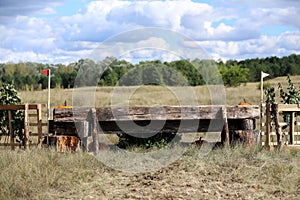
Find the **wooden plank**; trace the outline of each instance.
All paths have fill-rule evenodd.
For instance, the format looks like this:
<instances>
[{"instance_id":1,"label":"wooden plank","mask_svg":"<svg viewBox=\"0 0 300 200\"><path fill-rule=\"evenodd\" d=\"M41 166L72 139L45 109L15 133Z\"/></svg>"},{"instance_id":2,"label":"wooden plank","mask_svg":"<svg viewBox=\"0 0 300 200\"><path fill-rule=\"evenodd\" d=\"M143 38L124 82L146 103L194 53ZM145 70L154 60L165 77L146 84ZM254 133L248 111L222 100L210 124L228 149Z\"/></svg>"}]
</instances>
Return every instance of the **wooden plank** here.
<instances>
[{"instance_id":1,"label":"wooden plank","mask_svg":"<svg viewBox=\"0 0 300 200\"><path fill-rule=\"evenodd\" d=\"M41 124L37 123L30 123L30 126L40 126L38 125L43 126L48 126L48 123L39 123Z\"/></svg>"},{"instance_id":2,"label":"wooden plank","mask_svg":"<svg viewBox=\"0 0 300 200\"><path fill-rule=\"evenodd\" d=\"M270 136L276 136L276 132L270 132ZM294 132L294 136L300 136L300 132ZM283 134L285 135L289 135L289 133L284 132ZM265 132L262 132L262 135L265 135Z\"/></svg>"},{"instance_id":3,"label":"wooden plank","mask_svg":"<svg viewBox=\"0 0 300 200\"><path fill-rule=\"evenodd\" d=\"M41 137L48 134L49 133L40 133L42 134L38 133L32 133L31 131L30 136L40 136L41 134Z\"/></svg>"},{"instance_id":4,"label":"wooden plank","mask_svg":"<svg viewBox=\"0 0 300 200\"><path fill-rule=\"evenodd\" d=\"M300 104L278 104L278 111L285 111L289 112L287 111L294 112L292 111L296 112L300 112Z\"/></svg>"},{"instance_id":5,"label":"wooden plank","mask_svg":"<svg viewBox=\"0 0 300 200\"><path fill-rule=\"evenodd\" d=\"M24 110L25 108L25 104L21 105L0 105L0 110ZM40 105L44 107L46 105L44 104L28 104L28 109L31 110L37 109L37 106Z\"/></svg>"},{"instance_id":6,"label":"wooden plank","mask_svg":"<svg viewBox=\"0 0 300 200\"><path fill-rule=\"evenodd\" d=\"M28 149L29 147L30 142L29 139L29 124L28 113L29 105L27 104L25 104L24 115L24 131L25 145L25 149Z\"/></svg>"}]
</instances>

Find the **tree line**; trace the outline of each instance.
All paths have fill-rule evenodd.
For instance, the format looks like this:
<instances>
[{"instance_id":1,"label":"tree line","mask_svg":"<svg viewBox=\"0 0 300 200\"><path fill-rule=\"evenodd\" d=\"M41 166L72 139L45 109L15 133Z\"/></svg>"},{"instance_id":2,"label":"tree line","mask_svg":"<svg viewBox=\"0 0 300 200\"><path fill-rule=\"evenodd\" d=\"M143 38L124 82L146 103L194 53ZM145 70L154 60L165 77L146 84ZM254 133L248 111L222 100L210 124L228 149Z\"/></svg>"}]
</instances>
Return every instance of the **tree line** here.
<instances>
[{"instance_id":1,"label":"tree line","mask_svg":"<svg viewBox=\"0 0 300 200\"><path fill-rule=\"evenodd\" d=\"M160 60L148 61L143 61L134 64L124 60L120 60L110 57L98 62L88 59L81 59L77 62L66 64L48 64L28 62L10 63L0 63L0 86L4 83L13 83L18 90L39 90L47 88L47 76L43 75L40 71L46 69L51 69L51 88L70 88L82 86L113 86L118 85L122 86L141 85L145 84L154 85L182 86L187 85L195 86L207 84L223 84L227 86L238 86L242 83L260 81L260 72L263 71L270 74L270 78L289 75L300 75L300 55L293 54L280 58L275 56L264 58L248 59L239 61L235 60L222 61L204 60L197 59L193 60L185 59L167 62L161 62Z\"/></svg>"}]
</instances>

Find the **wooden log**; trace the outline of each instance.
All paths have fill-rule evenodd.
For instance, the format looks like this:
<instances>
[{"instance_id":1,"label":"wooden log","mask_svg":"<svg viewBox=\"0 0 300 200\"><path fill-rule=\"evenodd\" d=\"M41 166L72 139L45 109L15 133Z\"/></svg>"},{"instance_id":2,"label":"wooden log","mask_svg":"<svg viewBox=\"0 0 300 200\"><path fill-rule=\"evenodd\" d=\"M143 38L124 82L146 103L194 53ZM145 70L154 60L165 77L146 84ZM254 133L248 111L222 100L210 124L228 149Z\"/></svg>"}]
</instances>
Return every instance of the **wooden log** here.
<instances>
[{"instance_id":1,"label":"wooden log","mask_svg":"<svg viewBox=\"0 0 300 200\"><path fill-rule=\"evenodd\" d=\"M242 122L242 130L254 130L255 128L255 120L253 119L243 119Z\"/></svg>"},{"instance_id":2,"label":"wooden log","mask_svg":"<svg viewBox=\"0 0 300 200\"><path fill-rule=\"evenodd\" d=\"M86 121L88 117L89 112L91 108L55 108L53 111L53 121L56 122L63 122Z\"/></svg>"},{"instance_id":3,"label":"wooden log","mask_svg":"<svg viewBox=\"0 0 300 200\"><path fill-rule=\"evenodd\" d=\"M223 119L222 112L222 106L213 105L211 106L163 106L153 112L153 107L146 106L140 107L130 107L129 109L116 107L106 107L96 108L96 110L98 121L126 121L131 120L135 121L156 120L182 120L205 119ZM54 111L54 116L53 118L55 122L80 121L85 121L89 112L90 108L71 108L67 109L61 108L55 108ZM260 115L260 111L259 107L254 105L255 106L226 106L227 114L227 119L240 119L255 118L259 118Z\"/></svg>"},{"instance_id":4,"label":"wooden log","mask_svg":"<svg viewBox=\"0 0 300 200\"><path fill-rule=\"evenodd\" d=\"M222 106L196 106L192 107L184 106L183 107L177 106L164 106L155 113L151 113L151 107L130 107L129 110L124 108L97 108L97 116L99 121L112 121L119 120L117 121L128 120L161 120L166 119L173 120L177 120L208 119L223 119L222 110ZM258 106L226 106L227 114L227 118L230 119L257 118L259 118L259 110Z\"/></svg>"},{"instance_id":5,"label":"wooden log","mask_svg":"<svg viewBox=\"0 0 300 200\"><path fill-rule=\"evenodd\" d=\"M254 130L233 130L235 131L230 131L231 138L231 142L232 144L239 143L243 144L249 147L253 146L255 143L255 139Z\"/></svg>"}]
</instances>

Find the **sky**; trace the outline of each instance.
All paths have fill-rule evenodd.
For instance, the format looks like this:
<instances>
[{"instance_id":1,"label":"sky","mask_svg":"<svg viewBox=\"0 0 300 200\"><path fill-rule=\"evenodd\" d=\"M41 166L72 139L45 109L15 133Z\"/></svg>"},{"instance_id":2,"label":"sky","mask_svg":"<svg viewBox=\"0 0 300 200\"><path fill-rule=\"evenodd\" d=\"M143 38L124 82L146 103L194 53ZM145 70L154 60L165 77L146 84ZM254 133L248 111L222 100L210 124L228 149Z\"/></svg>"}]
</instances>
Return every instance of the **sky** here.
<instances>
[{"instance_id":1,"label":"sky","mask_svg":"<svg viewBox=\"0 0 300 200\"><path fill-rule=\"evenodd\" d=\"M154 28L167 30L183 36L205 51L210 58L226 60L233 59L237 60L275 56L281 57L293 54L300 54L300 0L253 0L249 1L227 0L204 0L194 1L190 0L170 1L120 1L116 0L106 1L78 0L0 0L0 62L16 62L68 63L77 61L82 58L89 58L98 47L109 56L115 49L107 48L108 42L119 35L123 35L122 41L114 41L123 48L127 48L142 59L143 55L151 59L152 54L144 50L137 51L138 48L151 46L155 43L163 49L168 49L171 43L176 42L176 37L169 37L163 34L146 34L147 30ZM153 54L153 59L172 60L179 56L158 56ZM114 56L131 61L133 57L111 54ZM144 29L144 32L136 31L134 31Z\"/></svg>"}]
</instances>

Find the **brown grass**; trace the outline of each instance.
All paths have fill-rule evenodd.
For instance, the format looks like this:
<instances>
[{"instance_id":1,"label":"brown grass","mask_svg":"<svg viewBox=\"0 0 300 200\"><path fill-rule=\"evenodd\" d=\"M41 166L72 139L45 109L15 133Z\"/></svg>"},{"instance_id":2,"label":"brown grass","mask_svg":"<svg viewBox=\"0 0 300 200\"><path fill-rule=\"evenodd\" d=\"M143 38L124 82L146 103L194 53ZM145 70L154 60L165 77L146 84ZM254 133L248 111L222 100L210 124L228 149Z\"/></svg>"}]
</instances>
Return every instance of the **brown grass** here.
<instances>
[{"instance_id":1,"label":"brown grass","mask_svg":"<svg viewBox=\"0 0 300 200\"><path fill-rule=\"evenodd\" d=\"M270 152L255 148L249 150L239 146L232 149L220 149L210 152L207 156L199 157L197 148L191 148L179 159L170 165L155 171L136 174L121 172L107 167L87 153L80 152L75 154L65 153L58 153L52 150L39 150L33 149L27 152L23 151L0 151L1 160L0 165L1 172L0 181L0 199L297 199L300 194L300 179L299 175L300 165L300 151L293 150L278 152ZM108 151L105 155L109 157Z\"/></svg>"}]
</instances>

